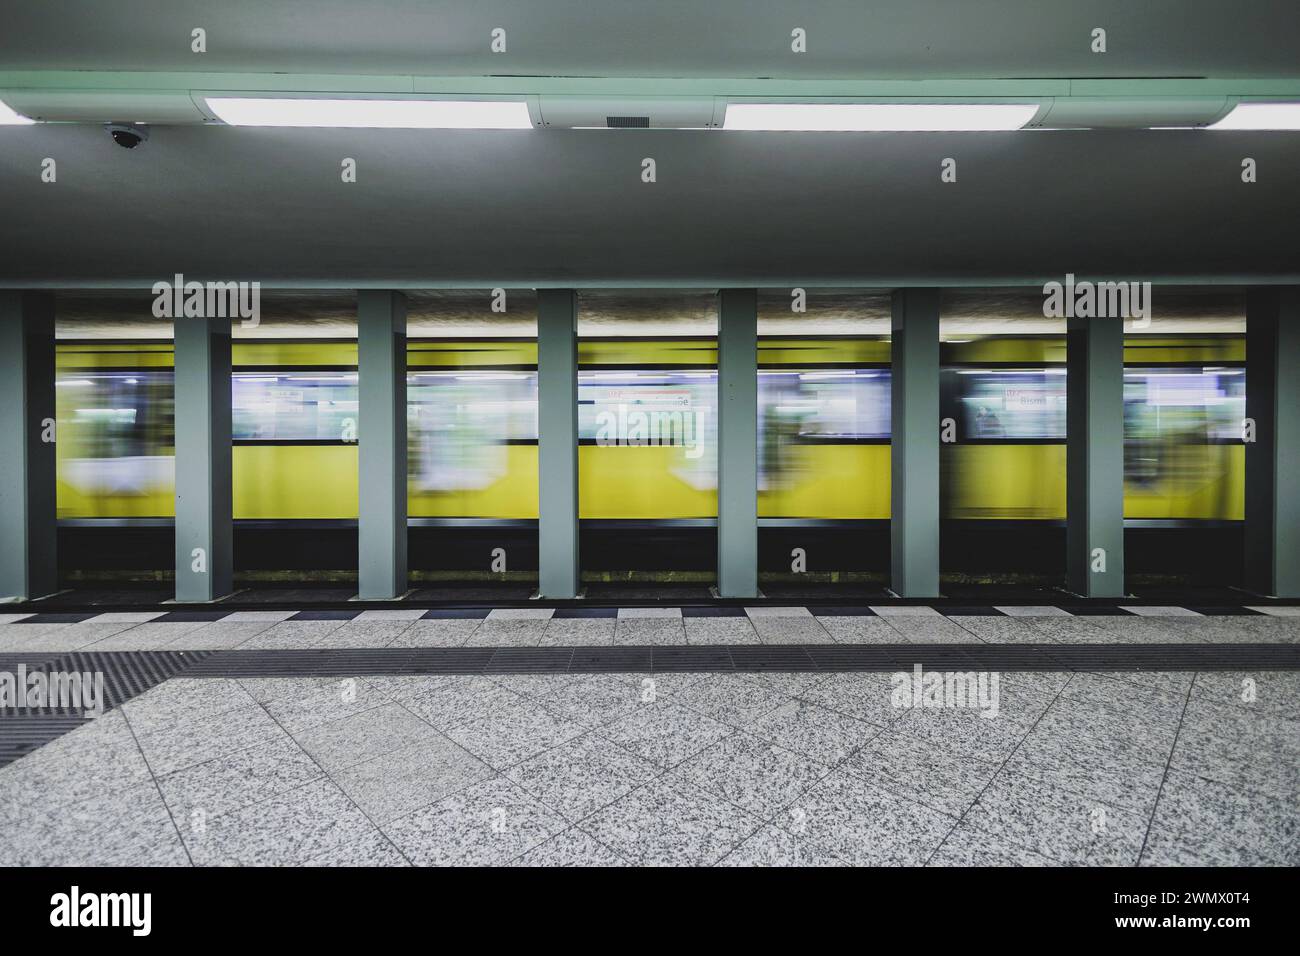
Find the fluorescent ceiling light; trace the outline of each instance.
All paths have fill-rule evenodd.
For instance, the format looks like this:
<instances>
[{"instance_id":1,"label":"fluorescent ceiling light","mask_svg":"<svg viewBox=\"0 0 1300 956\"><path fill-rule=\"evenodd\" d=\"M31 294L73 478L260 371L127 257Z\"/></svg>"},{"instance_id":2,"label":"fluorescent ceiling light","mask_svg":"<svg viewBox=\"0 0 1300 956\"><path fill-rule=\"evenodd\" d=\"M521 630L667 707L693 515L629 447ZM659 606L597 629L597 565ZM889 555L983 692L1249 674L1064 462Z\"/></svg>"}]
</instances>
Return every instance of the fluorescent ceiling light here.
<instances>
[{"instance_id":1,"label":"fluorescent ceiling light","mask_svg":"<svg viewBox=\"0 0 1300 956\"><path fill-rule=\"evenodd\" d=\"M36 122L17 113L0 100L0 125L29 125Z\"/></svg>"},{"instance_id":2,"label":"fluorescent ceiling light","mask_svg":"<svg viewBox=\"0 0 1300 956\"><path fill-rule=\"evenodd\" d=\"M208 97L206 101L213 113L225 123L235 126L398 128L521 129L533 128L526 103L521 101L390 100L369 99L263 98Z\"/></svg>"},{"instance_id":3,"label":"fluorescent ceiling light","mask_svg":"<svg viewBox=\"0 0 1300 956\"><path fill-rule=\"evenodd\" d=\"M1207 127L1209 129L1247 130L1300 130L1300 103L1268 103L1253 102L1239 104L1221 120Z\"/></svg>"},{"instance_id":4,"label":"fluorescent ceiling light","mask_svg":"<svg viewBox=\"0 0 1300 956\"><path fill-rule=\"evenodd\" d=\"M732 103L727 106L724 129L786 131L973 131L1012 130L1022 128L1038 111L1037 104L942 104L920 103L867 104L780 103Z\"/></svg>"}]
</instances>

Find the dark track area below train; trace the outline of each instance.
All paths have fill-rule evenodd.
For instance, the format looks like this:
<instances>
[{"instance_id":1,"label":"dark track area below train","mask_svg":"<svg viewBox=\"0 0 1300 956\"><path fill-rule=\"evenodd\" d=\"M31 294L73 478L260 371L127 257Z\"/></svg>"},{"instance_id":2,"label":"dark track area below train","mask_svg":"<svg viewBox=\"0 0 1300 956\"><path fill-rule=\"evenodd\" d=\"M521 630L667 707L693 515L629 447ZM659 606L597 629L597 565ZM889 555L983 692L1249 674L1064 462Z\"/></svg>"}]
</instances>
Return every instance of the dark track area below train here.
<instances>
[{"instance_id":1,"label":"dark track area below train","mask_svg":"<svg viewBox=\"0 0 1300 956\"><path fill-rule=\"evenodd\" d=\"M584 522L580 538L588 600L710 602L717 534L713 527ZM770 599L829 602L888 598L889 522L871 521L759 528L759 566L763 592ZM411 598L432 603L526 601L533 590L538 559L536 529L521 522L513 526L411 527L409 541ZM1034 595L1057 594L1064 585L1065 528L1040 522L945 522L941 532L945 596L974 605L995 603L985 595L998 593L1003 601L1032 603ZM266 593L287 601L297 591L314 605L323 593L354 595L357 546L356 528L342 523L252 525L236 522L234 560L237 584L248 593ZM1128 529L1124 540L1130 593L1240 594L1244 534L1239 524ZM100 590L170 595L169 571L173 561L172 528L160 525L106 527L64 526L59 531L60 585L87 594Z\"/></svg>"}]
</instances>

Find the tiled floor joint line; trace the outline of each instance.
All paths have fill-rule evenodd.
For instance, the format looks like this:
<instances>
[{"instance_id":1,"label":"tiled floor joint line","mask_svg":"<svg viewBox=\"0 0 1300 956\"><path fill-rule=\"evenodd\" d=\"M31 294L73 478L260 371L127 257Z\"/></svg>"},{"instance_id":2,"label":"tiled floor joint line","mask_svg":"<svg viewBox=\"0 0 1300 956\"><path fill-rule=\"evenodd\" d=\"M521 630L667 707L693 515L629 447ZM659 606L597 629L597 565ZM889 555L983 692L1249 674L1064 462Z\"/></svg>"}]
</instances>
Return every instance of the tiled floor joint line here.
<instances>
[{"instance_id":1,"label":"tiled floor joint line","mask_svg":"<svg viewBox=\"0 0 1300 956\"><path fill-rule=\"evenodd\" d=\"M956 823L939 843L925 861L926 867L940 853L950 837L956 832L974 807L978 805L980 800L989 789L1041 722L1043 718L1062 696L1070 681L1063 684L1026 732L1017 742L1000 764L998 769L984 785L974 799L970 801L962 811ZM1072 674L1070 680L1074 679Z\"/></svg>"},{"instance_id":2,"label":"tiled floor joint line","mask_svg":"<svg viewBox=\"0 0 1300 956\"><path fill-rule=\"evenodd\" d=\"M1160 802L1177 747L1178 741L1192 696L1197 676L1194 674L1192 680L1189 684L1186 693L1183 706L1179 716L1179 721L1174 735L1148 822L1144 832L1142 845L1139 851L1135 865L1140 866L1142 859L1145 854L1152 827L1159 811Z\"/></svg>"}]
</instances>

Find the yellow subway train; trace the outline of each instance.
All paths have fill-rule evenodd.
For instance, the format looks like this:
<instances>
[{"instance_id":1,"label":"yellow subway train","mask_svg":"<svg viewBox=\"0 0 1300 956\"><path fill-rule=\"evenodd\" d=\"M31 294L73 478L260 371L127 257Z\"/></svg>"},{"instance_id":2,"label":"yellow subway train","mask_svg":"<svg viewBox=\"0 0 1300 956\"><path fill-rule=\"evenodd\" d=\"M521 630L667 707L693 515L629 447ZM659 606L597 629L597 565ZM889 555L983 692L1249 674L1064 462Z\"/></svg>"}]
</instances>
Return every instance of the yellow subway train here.
<instances>
[{"instance_id":1,"label":"yellow subway train","mask_svg":"<svg viewBox=\"0 0 1300 956\"><path fill-rule=\"evenodd\" d=\"M579 340L580 515L585 519L683 520L717 516L716 340L708 337L643 339L623 337ZM890 346L886 338L761 338L759 350L759 518L829 521L889 518ZM408 341L408 510L411 518L536 519L538 498L535 340L497 338ZM234 518L272 521L355 519L357 513L357 358L354 340L235 340L232 373ZM941 415L952 420L955 441L942 445L944 518L1057 521L1065 516L1065 339L1060 336L992 336L942 344ZM1244 511L1244 336L1207 334L1190 337L1127 336L1125 346L1125 511L1128 518L1161 521L1239 521ZM57 348L58 510L61 519L157 519L173 515L173 357L171 341L61 341Z\"/></svg>"}]
</instances>

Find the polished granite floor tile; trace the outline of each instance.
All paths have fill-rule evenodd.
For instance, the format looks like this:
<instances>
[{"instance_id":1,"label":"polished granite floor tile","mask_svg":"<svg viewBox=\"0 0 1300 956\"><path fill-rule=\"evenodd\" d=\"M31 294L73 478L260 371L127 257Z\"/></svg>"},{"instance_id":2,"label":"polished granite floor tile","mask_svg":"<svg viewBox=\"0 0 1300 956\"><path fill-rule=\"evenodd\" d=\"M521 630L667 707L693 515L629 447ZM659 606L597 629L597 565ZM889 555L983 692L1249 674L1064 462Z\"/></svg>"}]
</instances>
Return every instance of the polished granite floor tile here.
<instances>
[{"instance_id":1,"label":"polished granite floor tile","mask_svg":"<svg viewBox=\"0 0 1300 956\"><path fill-rule=\"evenodd\" d=\"M963 821L946 837L943 843L927 862L927 866L971 868L975 867L1064 866L1058 861L1050 859L1034 851L1010 842L1004 838L992 837L987 833Z\"/></svg>"},{"instance_id":2,"label":"polished granite floor tile","mask_svg":"<svg viewBox=\"0 0 1300 956\"><path fill-rule=\"evenodd\" d=\"M776 825L816 844L835 857L853 865L920 865L930 857L956 823L957 819L882 788L842 769L833 771L790 805L789 813L775 820Z\"/></svg>"},{"instance_id":3,"label":"polished granite floor tile","mask_svg":"<svg viewBox=\"0 0 1300 956\"><path fill-rule=\"evenodd\" d=\"M938 615L889 615L881 618L898 633L897 643L915 643L922 644L971 642L970 634L953 621Z\"/></svg>"},{"instance_id":4,"label":"polished granite floor tile","mask_svg":"<svg viewBox=\"0 0 1300 956\"><path fill-rule=\"evenodd\" d=\"M209 623L180 635L167 644L164 649L170 651L195 650L222 650L240 647L256 636L274 626L274 622L262 621L230 622L226 620Z\"/></svg>"},{"instance_id":5,"label":"polished granite floor tile","mask_svg":"<svg viewBox=\"0 0 1300 956\"><path fill-rule=\"evenodd\" d=\"M541 646L601 646L613 644L616 620L612 618L553 618L547 622L540 642Z\"/></svg>"},{"instance_id":6,"label":"polished granite floor tile","mask_svg":"<svg viewBox=\"0 0 1300 956\"><path fill-rule=\"evenodd\" d=\"M146 734L156 731L185 725L252 704L254 700L239 681L228 679L193 679L173 678L122 704L122 710L136 734Z\"/></svg>"},{"instance_id":7,"label":"polished granite floor tile","mask_svg":"<svg viewBox=\"0 0 1300 956\"><path fill-rule=\"evenodd\" d=\"M684 623L686 643L696 645L736 645L760 643L759 635L748 617L686 617Z\"/></svg>"},{"instance_id":8,"label":"polished granite floor tile","mask_svg":"<svg viewBox=\"0 0 1300 956\"><path fill-rule=\"evenodd\" d=\"M1300 865L1300 821L1297 817L1297 796L1284 799L1237 785L1222 784L1171 767L1164 783L1141 860L1144 865L1220 865L1225 866Z\"/></svg>"},{"instance_id":9,"label":"polished granite floor tile","mask_svg":"<svg viewBox=\"0 0 1300 956\"><path fill-rule=\"evenodd\" d=\"M135 624L127 622L90 624L86 623L20 623L7 626L0 632L0 652L27 652L84 650L103 640L134 628Z\"/></svg>"},{"instance_id":10,"label":"polished granite floor tile","mask_svg":"<svg viewBox=\"0 0 1300 956\"><path fill-rule=\"evenodd\" d=\"M1150 816L1098 801L1082 794L1050 785L1022 774L1003 770L994 779L966 814L963 820L987 837L1019 846L1064 863L1100 866L1136 866Z\"/></svg>"},{"instance_id":11,"label":"polished granite floor tile","mask_svg":"<svg viewBox=\"0 0 1300 956\"><path fill-rule=\"evenodd\" d=\"M578 828L573 827L560 833L512 861L511 865L525 867L622 867L630 865L627 860Z\"/></svg>"},{"instance_id":12,"label":"polished granite floor tile","mask_svg":"<svg viewBox=\"0 0 1300 956\"><path fill-rule=\"evenodd\" d=\"M383 825L383 831L401 853L415 864L425 866L476 865L503 865L538 847L568 827L564 819L504 777L495 777L463 789Z\"/></svg>"},{"instance_id":13,"label":"polished granite floor tile","mask_svg":"<svg viewBox=\"0 0 1300 956\"><path fill-rule=\"evenodd\" d=\"M637 865L660 866L696 866L716 863L759 828L762 821L720 797L682 781L662 776L635 790L582 822L581 828L609 848Z\"/></svg>"},{"instance_id":14,"label":"polished granite floor tile","mask_svg":"<svg viewBox=\"0 0 1300 956\"><path fill-rule=\"evenodd\" d=\"M830 634L815 617L809 615L794 617L764 614L750 617L750 622L762 644L828 644L834 642Z\"/></svg>"},{"instance_id":15,"label":"polished granite floor tile","mask_svg":"<svg viewBox=\"0 0 1300 956\"><path fill-rule=\"evenodd\" d=\"M343 626L344 622L339 620L289 620L275 624L245 641L240 647L245 650L268 649L296 649L329 646L337 646L331 642L327 644L326 639Z\"/></svg>"},{"instance_id":16,"label":"polished granite floor tile","mask_svg":"<svg viewBox=\"0 0 1300 956\"><path fill-rule=\"evenodd\" d=\"M741 675L712 674L686 688L675 699L677 703L717 720L737 726L744 726L778 707L788 699L783 695L770 691Z\"/></svg>"},{"instance_id":17,"label":"polished granite floor tile","mask_svg":"<svg viewBox=\"0 0 1300 956\"><path fill-rule=\"evenodd\" d=\"M263 707L250 699L250 704L200 719L182 718L172 725L137 735L138 744L153 773L160 776L230 754L266 741L285 738L285 732Z\"/></svg>"},{"instance_id":18,"label":"polished granite floor tile","mask_svg":"<svg viewBox=\"0 0 1300 956\"><path fill-rule=\"evenodd\" d=\"M891 863L967 866L1046 864L1297 865L1300 842L1300 701L1292 672L1204 673L1152 672L1002 673L997 718L980 717L977 709L896 707L890 673L611 674L219 679L173 678L0 769L0 863L399 865L468 862L532 865L817 865ZM379 620L358 623L416 628L427 621ZM1177 625L1213 618L1169 617Z\"/></svg>"},{"instance_id":19,"label":"polished granite floor tile","mask_svg":"<svg viewBox=\"0 0 1300 956\"><path fill-rule=\"evenodd\" d=\"M295 741L321 768L332 775L369 759L416 745L442 739L442 735L429 724L401 705L393 702L303 729L294 734Z\"/></svg>"},{"instance_id":20,"label":"polished granite floor tile","mask_svg":"<svg viewBox=\"0 0 1300 956\"><path fill-rule=\"evenodd\" d=\"M1118 748L1105 746L1086 736L1064 741L1059 738L1031 733L1003 765L1006 772L1025 776L1094 801L1149 815L1154 808L1167 762L1157 756L1153 759Z\"/></svg>"},{"instance_id":21,"label":"polished granite floor tile","mask_svg":"<svg viewBox=\"0 0 1300 956\"><path fill-rule=\"evenodd\" d=\"M505 776L544 804L572 822L580 821L659 775L662 771L652 763L618 746L596 732L589 732L515 765L505 771Z\"/></svg>"},{"instance_id":22,"label":"polished granite floor tile","mask_svg":"<svg viewBox=\"0 0 1300 956\"><path fill-rule=\"evenodd\" d=\"M389 703L389 699L366 681L354 678L342 678L304 686L302 694L291 694L264 702L265 711L289 734L299 734L309 728Z\"/></svg>"},{"instance_id":23,"label":"polished granite floor tile","mask_svg":"<svg viewBox=\"0 0 1300 956\"><path fill-rule=\"evenodd\" d=\"M815 619L829 635L833 642L849 644L887 644L900 643L901 639L897 630L893 628L882 618L877 616L849 615L819 616Z\"/></svg>"},{"instance_id":24,"label":"polished granite floor tile","mask_svg":"<svg viewBox=\"0 0 1300 956\"><path fill-rule=\"evenodd\" d=\"M426 676L374 680L373 686L390 695L434 727L444 732L484 716L518 705L525 698L490 678L478 676Z\"/></svg>"},{"instance_id":25,"label":"polished granite floor tile","mask_svg":"<svg viewBox=\"0 0 1300 956\"><path fill-rule=\"evenodd\" d=\"M451 739L498 771L511 767L540 753L583 734L588 728L576 721L556 715L539 704L521 698L518 702L460 724L446 731Z\"/></svg>"},{"instance_id":26,"label":"polished granite floor tile","mask_svg":"<svg viewBox=\"0 0 1300 956\"><path fill-rule=\"evenodd\" d=\"M680 645L686 643L685 631L682 618L678 615L667 617L621 617L617 619L613 639L614 645Z\"/></svg>"},{"instance_id":27,"label":"polished granite floor tile","mask_svg":"<svg viewBox=\"0 0 1300 956\"><path fill-rule=\"evenodd\" d=\"M881 732L882 728L801 699L793 699L751 723L747 729L754 735L812 759L828 767L836 766Z\"/></svg>"},{"instance_id":28,"label":"polished granite floor tile","mask_svg":"<svg viewBox=\"0 0 1300 956\"><path fill-rule=\"evenodd\" d=\"M881 673L857 673L853 674L834 674L799 694L802 699L867 723L879 726L885 726L900 718L905 711L895 704L892 675Z\"/></svg>"},{"instance_id":29,"label":"polished granite floor tile","mask_svg":"<svg viewBox=\"0 0 1300 956\"><path fill-rule=\"evenodd\" d=\"M617 745L665 770L672 768L711 745L735 732L731 726L668 700L641 708L598 729L598 733Z\"/></svg>"},{"instance_id":30,"label":"polished granite floor tile","mask_svg":"<svg viewBox=\"0 0 1300 956\"><path fill-rule=\"evenodd\" d=\"M189 826L203 817L215 817L296 788L323 776L321 767L290 738L280 737L158 777L158 788L180 826Z\"/></svg>"},{"instance_id":31,"label":"polished granite floor tile","mask_svg":"<svg viewBox=\"0 0 1300 956\"><path fill-rule=\"evenodd\" d=\"M776 745L758 736L743 731L718 741L682 763L671 772L671 779L686 781L693 786L725 799L758 817L768 819L789 804L826 774L830 768L806 756Z\"/></svg>"},{"instance_id":32,"label":"polished granite floor tile","mask_svg":"<svg viewBox=\"0 0 1300 956\"><path fill-rule=\"evenodd\" d=\"M763 827L725 856L715 865L727 867L817 867L846 866L844 862L816 843L775 826L768 825Z\"/></svg>"},{"instance_id":33,"label":"polished granite floor tile","mask_svg":"<svg viewBox=\"0 0 1300 956\"><path fill-rule=\"evenodd\" d=\"M1046 643L1044 634L1014 617L999 616L971 615L952 618L950 620L980 641L996 644L1023 644Z\"/></svg>"},{"instance_id":34,"label":"polished granite floor tile","mask_svg":"<svg viewBox=\"0 0 1300 956\"><path fill-rule=\"evenodd\" d=\"M375 828L362 811L330 780L323 778L298 788L282 793L232 812L204 820L203 826L183 828L182 836L195 865L301 865L331 853L338 848L374 834Z\"/></svg>"},{"instance_id":35,"label":"polished granite floor tile","mask_svg":"<svg viewBox=\"0 0 1300 956\"><path fill-rule=\"evenodd\" d=\"M374 830L353 841L330 845L306 861L305 865L313 867L410 867L411 863L381 831Z\"/></svg>"},{"instance_id":36,"label":"polished granite floor tile","mask_svg":"<svg viewBox=\"0 0 1300 956\"><path fill-rule=\"evenodd\" d=\"M390 647L457 647L473 643L472 638L483 622L477 619L427 619L416 621L393 640Z\"/></svg>"},{"instance_id":37,"label":"polished granite floor tile","mask_svg":"<svg viewBox=\"0 0 1300 956\"><path fill-rule=\"evenodd\" d=\"M335 782L375 823L381 824L406 815L456 792L495 776L494 770L442 734L421 737L417 743L351 765L332 775Z\"/></svg>"},{"instance_id":38,"label":"polished granite floor tile","mask_svg":"<svg viewBox=\"0 0 1300 956\"><path fill-rule=\"evenodd\" d=\"M1195 704L1203 702L1240 708L1244 710L1294 718L1300 715L1300 672L1255 671L1196 673L1192 693Z\"/></svg>"},{"instance_id":39,"label":"polished granite floor tile","mask_svg":"<svg viewBox=\"0 0 1300 956\"><path fill-rule=\"evenodd\" d=\"M496 619L489 617L475 630L467 641L468 645L485 647L538 646L551 622L546 618L500 618Z\"/></svg>"},{"instance_id":40,"label":"polished granite floor tile","mask_svg":"<svg viewBox=\"0 0 1300 956\"><path fill-rule=\"evenodd\" d=\"M26 816L20 826L4 826L5 839L0 840L0 866L165 866L188 865L189 860L177 829L152 780L146 780L127 789L98 794L74 804L60 807L57 811Z\"/></svg>"},{"instance_id":41,"label":"polished granite floor tile","mask_svg":"<svg viewBox=\"0 0 1300 956\"><path fill-rule=\"evenodd\" d=\"M843 764L844 770L872 784L910 801L956 817L964 813L993 778L1002 763L996 755L956 753L935 742L910 736L895 726L872 738Z\"/></svg>"}]
</instances>

